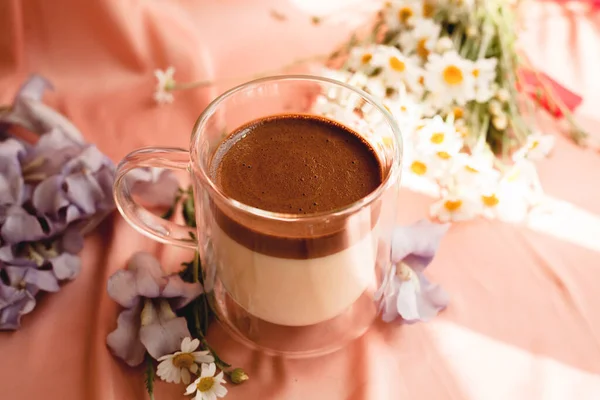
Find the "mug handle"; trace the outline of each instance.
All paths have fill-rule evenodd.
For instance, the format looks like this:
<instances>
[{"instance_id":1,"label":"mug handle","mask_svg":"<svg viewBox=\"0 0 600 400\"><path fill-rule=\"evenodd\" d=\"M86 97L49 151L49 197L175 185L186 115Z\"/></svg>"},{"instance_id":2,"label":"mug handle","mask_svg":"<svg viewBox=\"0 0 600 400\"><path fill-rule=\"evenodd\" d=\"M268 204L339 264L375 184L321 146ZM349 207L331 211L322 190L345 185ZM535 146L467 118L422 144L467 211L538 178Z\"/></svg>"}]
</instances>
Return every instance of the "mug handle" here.
<instances>
[{"instance_id":1,"label":"mug handle","mask_svg":"<svg viewBox=\"0 0 600 400\"><path fill-rule=\"evenodd\" d=\"M128 154L117 166L115 180L113 188L113 193L117 208L126 221L139 232L159 242L193 249L197 248L196 232L194 228L178 224L155 215L139 205L133 199L126 179L126 174L133 169L146 167L188 171L190 160L188 151L181 148L152 147L136 150Z\"/></svg>"}]
</instances>

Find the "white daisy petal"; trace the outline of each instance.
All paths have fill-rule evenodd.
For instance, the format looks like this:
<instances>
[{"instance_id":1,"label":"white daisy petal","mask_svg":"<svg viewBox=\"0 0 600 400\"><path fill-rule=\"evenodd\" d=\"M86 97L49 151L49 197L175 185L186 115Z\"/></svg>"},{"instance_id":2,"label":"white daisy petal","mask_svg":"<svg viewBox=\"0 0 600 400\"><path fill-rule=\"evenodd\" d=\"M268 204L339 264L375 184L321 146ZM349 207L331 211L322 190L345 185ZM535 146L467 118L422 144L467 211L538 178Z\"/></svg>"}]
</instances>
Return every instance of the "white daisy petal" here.
<instances>
[{"instance_id":1,"label":"white daisy petal","mask_svg":"<svg viewBox=\"0 0 600 400\"><path fill-rule=\"evenodd\" d=\"M197 390L197 384L199 383L200 379L201 378L198 378L192 383L188 386L187 386L186 390L185 395L189 395L193 393Z\"/></svg>"},{"instance_id":2,"label":"white daisy petal","mask_svg":"<svg viewBox=\"0 0 600 400\"><path fill-rule=\"evenodd\" d=\"M180 370L181 380L182 380L184 384L189 384L191 377L189 370L185 368L181 368Z\"/></svg>"}]
</instances>

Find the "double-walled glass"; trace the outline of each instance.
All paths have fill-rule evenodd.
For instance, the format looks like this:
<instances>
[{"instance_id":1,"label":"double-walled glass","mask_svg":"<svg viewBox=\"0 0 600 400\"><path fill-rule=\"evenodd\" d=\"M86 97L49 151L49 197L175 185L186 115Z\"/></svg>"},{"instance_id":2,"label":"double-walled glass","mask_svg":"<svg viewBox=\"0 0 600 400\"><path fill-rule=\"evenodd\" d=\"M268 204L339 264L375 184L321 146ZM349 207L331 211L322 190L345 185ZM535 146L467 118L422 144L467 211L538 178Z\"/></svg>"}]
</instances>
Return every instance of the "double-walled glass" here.
<instances>
[{"instance_id":1,"label":"double-walled glass","mask_svg":"<svg viewBox=\"0 0 600 400\"><path fill-rule=\"evenodd\" d=\"M252 347L270 353L298 356L318 355L335 350L365 332L374 320L379 306L372 297L390 268L390 241L397 210L402 148L400 132L391 115L367 94L343 83L311 76L282 76L262 79L243 84L225 93L212 102L200 116L194 128L189 150L169 148L145 148L130 153L119 165L114 190L117 205L124 218L139 231L161 242L197 249L203 266L205 289L210 292L211 303L222 325L237 339ZM297 113L324 116L347 126L369 143L376 153L382 166L383 182L376 190L358 201L333 211L311 214L282 214L251 207L225 195L215 182L210 167L215 151L224 138L244 124L268 116ZM194 189L197 229L193 230L155 216L134 202L125 178L128 171L141 166L189 170Z\"/></svg>"}]
</instances>

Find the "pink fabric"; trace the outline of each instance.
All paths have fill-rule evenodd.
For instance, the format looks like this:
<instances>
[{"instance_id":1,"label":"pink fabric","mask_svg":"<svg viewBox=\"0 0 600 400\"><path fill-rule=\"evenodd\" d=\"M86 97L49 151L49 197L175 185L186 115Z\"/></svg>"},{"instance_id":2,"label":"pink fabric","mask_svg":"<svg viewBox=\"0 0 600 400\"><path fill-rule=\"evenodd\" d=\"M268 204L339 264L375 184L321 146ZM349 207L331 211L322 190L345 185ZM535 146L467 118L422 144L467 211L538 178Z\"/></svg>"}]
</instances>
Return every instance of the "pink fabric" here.
<instances>
[{"instance_id":1,"label":"pink fabric","mask_svg":"<svg viewBox=\"0 0 600 400\"><path fill-rule=\"evenodd\" d=\"M229 385L228 399L349 400L378 399L534 400L539 399L600 399L600 265L598 258L599 238L591 239L596 251L521 227L481 220L452 226L430 270L433 279L443 284L453 298L450 307L431 323L406 326L378 324L363 337L344 350L321 359L289 361L249 351L235 343L214 324L209 338L224 359L247 369L252 379L240 387ZM32 71L40 72L55 83L56 92L47 97L79 126L86 137L116 161L135 148L150 145L186 146L194 120L211 98L227 86L177 93L175 104L156 108L151 99L154 86L153 69L175 65L179 81L243 76L284 64L293 58L327 51L347 34L349 27L311 27L309 15L289 2L229 0L221 1L99 0L5 0L0 3L0 101L9 102L19 84ZM154 243L135 232L116 214L88 238L83 253L83 271L77 280L64 286L60 293L44 296L18 333L0 333L0 398L7 400L38 398L69 400L145 399L141 370L129 368L111 356L105 345L106 334L115 328L118 306L106 295L106 280L135 250L154 250L165 265L173 268L190 253ZM521 38L533 62L551 76L585 97L579 115L596 136L600 81L597 77L600 20L597 14L565 10L553 4L534 4L525 15L528 28ZM542 181L548 193L598 216L600 212L599 156L560 138L552 159L540 163ZM407 191L403 194L402 221L411 222L426 215L430 199ZM183 386L157 383L156 399L183 398ZM269 15L272 8L287 16L285 23Z\"/></svg>"}]
</instances>

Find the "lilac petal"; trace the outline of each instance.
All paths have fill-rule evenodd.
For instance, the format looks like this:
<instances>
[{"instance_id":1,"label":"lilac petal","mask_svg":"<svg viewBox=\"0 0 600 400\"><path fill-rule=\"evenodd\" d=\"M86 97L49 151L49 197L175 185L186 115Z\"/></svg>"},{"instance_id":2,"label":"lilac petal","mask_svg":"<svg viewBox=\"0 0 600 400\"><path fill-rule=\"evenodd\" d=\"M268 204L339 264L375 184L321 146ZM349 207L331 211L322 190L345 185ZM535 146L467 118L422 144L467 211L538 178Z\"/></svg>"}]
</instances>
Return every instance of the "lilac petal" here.
<instances>
[{"instance_id":1,"label":"lilac petal","mask_svg":"<svg viewBox=\"0 0 600 400\"><path fill-rule=\"evenodd\" d=\"M96 146L92 145L86 145L81 151L78 156L66 162L63 168L63 173L67 174L84 170L94 173L100 170L105 165L109 165L113 163L104 154L100 152Z\"/></svg>"},{"instance_id":2,"label":"lilac petal","mask_svg":"<svg viewBox=\"0 0 600 400\"><path fill-rule=\"evenodd\" d=\"M84 237L77 229L69 228L64 233L61 239L61 250L68 253L73 254L77 254L83 249L84 241Z\"/></svg>"},{"instance_id":3,"label":"lilac petal","mask_svg":"<svg viewBox=\"0 0 600 400\"><path fill-rule=\"evenodd\" d=\"M421 287L422 297L430 306L436 310L436 313L446 308L450 301L448 293L443 289L440 285L431 283L423 274L419 274L419 278Z\"/></svg>"},{"instance_id":4,"label":"lilac petal","mask_svg":"<svg viewBox=\"0 0 600 400\"><path fill-rule=\"evenodd\" d=\"M422 220L412 225L396 227L393 233L391 254L392 262L396 263L403 261L408 265L416 272L420 272L432 261L441 240L444 235L449 228L450 224L437 224Z\"/></svg>"},{"instance_id":5,"label":"lilac petal","mask_svg":"<svg viewBox=\"0 0 600 400\"><path fill-rule=\"evenodd\" d=\"M112 193L114 180L115 176L115 168L113 164L104 167L99 170L95 175L96 180L101 189L104 194L103 199L96 205L98 210L108 210L112 211L116 207Z\"/></svg>"},{"instance_id":6,"label":"lilac petal","mask_svg":"<svg viewBox=\"0 0 600 400\"><path fill-rule=\"evenodd\" d=\"M126 362L129 366L137 366L143 361L146 351L142 343L139 338L139 333L141 322L141 305L138 301L133 308L124 310L119 314L117 322L117 328L107 336L107 345L115 356L120 358Z\"/></svg>"},{"instance_id":7,"label":"lilac petal","mask_svg":"<svg viewBox=\"0 0 600 400\"><path fill-rule=\"evenodd\" d=\"M410 280L400 282L397 294L397 305L396 303L398 314L405 320L410 321L419 320L420 316L417 298L418 294L418 283L412 279ZM401 278L394 278L399 281Z\"/></svg>"},{"instance_id":8,"label":"lilac petal","mask_svg":"<svg viewBox=\"0 0 600 400\"><path fill-rule=\"evenodd\" d=\"M81 262L79 257L75 255L67 253L63 253L49 260L52 266L54 274L58 280L64 280L68 279L71 280L77 277L80 271L81 267Z\"/></svg>"},{"instance_id":9,"label":"lilac petal","mask_svg":"<svg viewBox=\"0 0 600 400\"><path fill-rule=\"evenodd\" d=\"M82 218L83 217L83 213L81 211L77 206L73 205L69 205L66 209L65 211L65 215L64 219L65 224L69 224Z\"/></svg>"},{"instance_id":10,"label":"lilac petal","mask_svg":"<svg viewBox=\"0 0 600 400\"><path fill-rule=\"evenodd\" d=\"M0 234L6 243L18 243L24 241L34 241L46 236L38 219L34 216L28 213L19 206L13 206L8 209L7 212L4 223L0 230Z\"/></svg>"},{"instance_id":11,"label":"lilac petal","mask_svg":"<svg viewBox=\"0 0 600 400\"><path fill-rule=\"evenodd\" d=\"M42 134L54 128L58 128L65 132L68 137L78 142L83 142L83 138L77 129L69 120L53 109L41 102L43 94L47 89L52 89L51 84L39 75L33 75L22 86L18 92L11 110L5 117L9 122L17 123L38 134Z\"/></svg>"},{"instance_id":12,"label":"lilac petal","mask_svg":"<svg viewBox=\"0 0 600 400\"><path fill-rule=\"evenodd\" d=\"M159 263L152 255L144 252L139 252L130 257L127 270L120 270L114 273L109 279L107 288L109 296L122 306L127 307L131 307L133 302L140 296L148 298L155 298L160 296L162 288L164 288L167 283Z\"/></svg>"},{"instance_id":13,"label":"lilac petal","mask_svg":"<svg viewBox=\"0 0 600 400\"><path fill-rule=\"evenodd\" d=\"M0 159L9 159L18 160L20 155L24 153L26 149L24 144L18 140L10 138L0 142Z\"/></svg>"},{"instance_id":14,"label":"lilac petal","mask_svg":"<svg viewBox=\"0 0 600 400\"><path fill-rule=\"evenodd\" d=\"M102 189L90 173L79 173L71 174L64 179L67 187L67 198L87 215L91 215L95 213L96 209L96 205L104 196Z\"/></svg>"},{"instance_id":15,"label":"lilac petal","mask_svg":"<svg viewBox=\"0 0 600 400\"><path fill-rule=\"evenodd\" d=\"M123 307L130 308L138 301L138 293L135 281L135 275L132 271L126 270L118 270L108 279L107 288L107 292L111 298Z\"/></svg>"},{"instance_id":16,"label":"lilac petal","mask_svg":"<svg viewBox=\"0 0 600 400\"><path fill-rule=\"evenodd\" d=\"M156 359L179 350L181 345L182 340L186 337L191 337L185 318L181 317L177 317L169 320L160 319L156 322L146 326L142 326L140 330L140 339L151 356Z\"/></svg>"},{"instance_id":17,"label":"lilac petal","mask_svg":"<svg viewBox=\"0 0 600 400\"><path fill-rule=\"evenodd\" d=\"M172 206L179 188L179 183L176 177L171 171L158 169L136 169L129 172L127 176L128 183L133 194L140 196L144 203L150 206Z\"/></svg>"},{"instance_id":18,"label":"lilac petal","mask_svg":"<svg viewBox=\"0 0 600 400\"><path fill-rule=\"evenodd\" d=\"M131 257L128 263L128 269L135 273L136 284L138 295L149 298L155 298L160 296L162 289L166 286L167 282L159 262L154 256L146 252L138 252Z\"/></svg>"},{"instance_id":19,"label":"lilac petal","mask_svg":"<svg viewBox=\"0 0 600 400\"><path fill-rule=\"evenodd\" d=\"M0 283L0 330L15 330L19 328L21 316L30 312L35 308L36 302L34 297L35 296L25 290L20 290L4 285ZM3 303L2 299L6 300Z\"/></svg>"},{"instance_id":20,"label":"lilac petal","mask_svg":"<svg viewBox=\"0 0 600 400\"><path fill-rule=\"evenodd\" d=\"M15 286L23 282L41 290L49 292L57 292L59 288L58 282L52 271L44 270L40 270L34 267L12 266L8 266L4 268L13 286Z\"/></svg>"},{"instance_id":21,"label":"lilac petal","mask_svg":"<svg viewBox=\"0 0 600 400\"><path fill-rule=\"evenodd\" d=\"M421 274L408 281L402 281L398 291L397 308L399 314L406 322L427 321L434 317L447 306L449 300L446 292L437 285L432 284ZM397 278L398 282L401 279Z\"/></svg>"},{"instance_id":22,"label":"lilac petal","mask_svg":"<svg viewBox=\"0 0 600 400\"><path fill-rule=\"evenodd\" d=\"M60 209L69 205L69 201L62 187L64 179L61 175L55 175L46 179L40 183L38 185L34 190L32 198L33 205L38 212L49 215L56 215Z\"/></svg>"},{"instance_id":23,"label":"lilac petal","mask_svg":"<svg viewBox=\"0 0 600 400\"><path fill-rule=\"evenodd\" d=\"M179 275L172 275L167 278L168 279L167 283L160 295L165 298L174 298L171 304L174 309L178 309L184 307L203 293L203 288L199 282L192 283L184 282Z\"/></svg>"}]
</instances>

